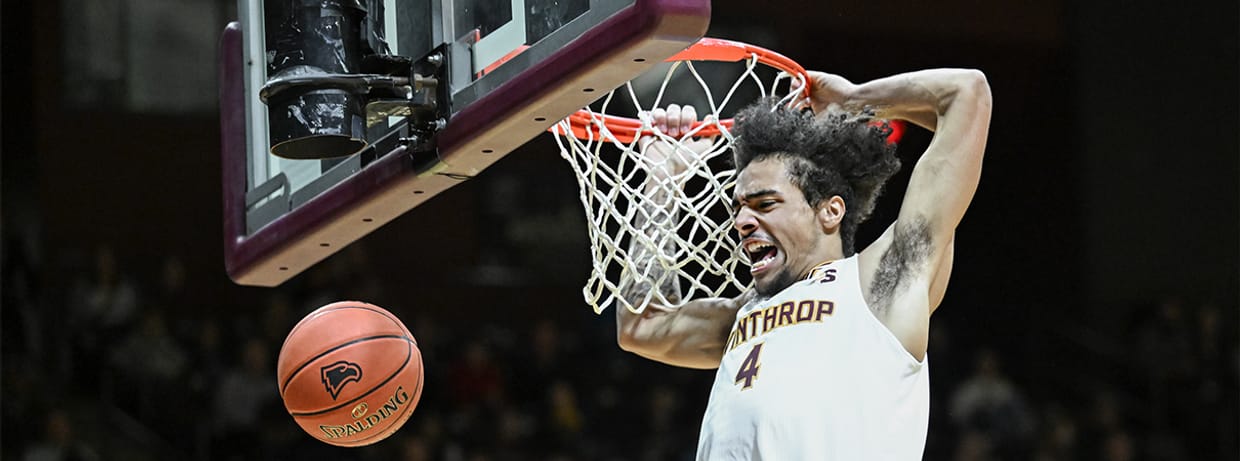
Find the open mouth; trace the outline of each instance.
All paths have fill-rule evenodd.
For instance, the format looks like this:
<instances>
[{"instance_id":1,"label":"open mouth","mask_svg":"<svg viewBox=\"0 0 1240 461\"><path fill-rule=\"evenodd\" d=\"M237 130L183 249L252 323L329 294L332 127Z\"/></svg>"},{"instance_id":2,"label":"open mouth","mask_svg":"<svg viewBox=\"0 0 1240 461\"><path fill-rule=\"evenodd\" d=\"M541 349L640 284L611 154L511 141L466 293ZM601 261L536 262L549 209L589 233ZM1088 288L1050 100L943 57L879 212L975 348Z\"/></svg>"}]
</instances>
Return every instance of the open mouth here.
<instances>
[{"instance_id":1,"label":"open mouth","mask_svg":"<svg viewBox=\"0 0 1240 461\"><path fill-rule=\"evenodd\" d=\"M769 243L758 241L754 241L745 245L744 249L751 262L751 272L758 272L774 261L779 250L773 245Z\"/></svg>"}]
</instances>

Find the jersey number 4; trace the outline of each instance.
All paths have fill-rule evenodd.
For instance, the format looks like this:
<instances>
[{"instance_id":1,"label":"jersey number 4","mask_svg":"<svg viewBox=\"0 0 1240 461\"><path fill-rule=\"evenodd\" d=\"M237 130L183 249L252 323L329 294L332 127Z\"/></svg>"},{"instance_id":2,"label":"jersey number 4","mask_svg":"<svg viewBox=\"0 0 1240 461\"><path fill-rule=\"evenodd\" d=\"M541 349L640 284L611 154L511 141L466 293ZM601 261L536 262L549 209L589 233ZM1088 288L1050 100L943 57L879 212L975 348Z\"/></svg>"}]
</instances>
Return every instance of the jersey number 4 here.
<instances>
[{"instance_id":1,"label":"jersey number 4","mask_svg":"<svg viewBox=\"0 0 1240 461\"><path fill-rule=\"evenodd\" d=\"M764 343L758 343L753 346L750 352L743 361L735 378L735 384L741 384L743 380L742 390L746 390L753 386L753 383L756 379L760 369L760 354Z\"/></svg>"}]
</instances>

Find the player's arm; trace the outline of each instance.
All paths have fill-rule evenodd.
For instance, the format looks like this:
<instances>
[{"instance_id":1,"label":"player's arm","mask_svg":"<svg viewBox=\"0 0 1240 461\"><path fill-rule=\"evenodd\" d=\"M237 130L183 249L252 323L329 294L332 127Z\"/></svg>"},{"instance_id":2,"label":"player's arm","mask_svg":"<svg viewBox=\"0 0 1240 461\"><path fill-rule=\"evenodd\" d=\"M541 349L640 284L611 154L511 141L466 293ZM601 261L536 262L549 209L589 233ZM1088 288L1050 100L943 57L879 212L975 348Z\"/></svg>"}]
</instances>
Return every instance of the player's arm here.
<instances>
[{"instance_id":1,"label":"player's arm","mask_svg":"<svg viewBox=\"0 0 1240 461\"><path fill-rule=\"evenodd\" d=\"M934 131L934 138L914 167L899 213L889 236L866 248L861 255L863 265L868 266L867 300L880 318L913 355L921 357L927 348L929 316L937 302L931 292L936 286L943 287L950 272L955 230L971 201L979 181L991 113L991 93L985 77L980 71L960 69L935 69L896 75L855 86L839 76L817 73L813 75L813 103L817 106L837 105L847 110L871 109L881 118L907 120Z\"/></svg>"},{"instance_id":2,"label":"player's arm","mask_svg":"<svg viewBox=\"0 0 1240 461\"><path fill-rule=\"evenodd\" d=\"M637 314L622 306L615 306L619 345L623 349L651 359L672 365L693 368L715 368L719 365L728 332L743 299L710 298L689 301L674 309L646 299L651 287L651 280L665 280L658 290L670 303L679 303L681 299L679 287L674 276L662 277L664 269L646 247L635 243L629 250L635 273L649 275L643 280L626 279L622 288L624 298L643 312ZM699 154L710 147L710 140L684 141L689 151L677 151L667 142L648 137L641 140L648 177L642 200L634 205L645 208L635 215L635 225L655 241L671 241L658 238L660 233L675 232L672 199L666 189L654 186L655 182L674 177L684 171L686 162L679 157L688 154ZM692 106L680 107L672 105L665 109L656 109L651 115L655 126L663 133L673 138L678 137L697 119Z\"/></svg>"},{"instance_id":3,"label":"player's arm","mask_svg":"<svg viewBox=\"0 0 1240 461\"><path fill-rule=\"evenodd\" d=\"M703 369L717 368L723 355L726 339L738 309L743 303L744 296L737 298L709 298L690 301L677 308L669 308L652 303L646 306L642 313L636 314L623 307L616 307L619 346L625 350L653 360L676 366Z\"/></svg>"},{"instance_id":4,"label":"player's arm","mask_svg":"<svg viewBox=\"0 0 1240 461\"><path fill-rule=\"evenodd\" d=\"M945 294L954 261L954 235L949 242L947 248L939 259L938 267L934 270L929 295L929 314L933 314L941 304Z\"/></svg>"}]
</instances>

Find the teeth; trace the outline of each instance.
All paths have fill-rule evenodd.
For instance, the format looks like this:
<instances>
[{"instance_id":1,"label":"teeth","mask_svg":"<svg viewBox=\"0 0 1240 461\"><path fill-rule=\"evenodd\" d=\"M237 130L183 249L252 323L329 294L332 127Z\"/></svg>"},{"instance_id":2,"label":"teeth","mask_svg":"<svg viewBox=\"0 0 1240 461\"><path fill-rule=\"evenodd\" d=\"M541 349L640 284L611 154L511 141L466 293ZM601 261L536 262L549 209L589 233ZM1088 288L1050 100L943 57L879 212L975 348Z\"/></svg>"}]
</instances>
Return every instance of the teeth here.
<instances>
[{"instance_id":1,"label":"teeth","mask_svg":"<svg viewBox=\"0 0 1240 461\"><path fill-rule=\"evenodd\" d=\"M772 245L761 242L752 242L746 245L745 250L750 253L754 253L765 250L767 248L772 247Z\"/></svg>"},{"instance_id":2,"label":"teeth","mask_svg":"<svg viewBox=\"0 0 1240 461\"><path fill-rule=\"evenodd\" d=\"M774 248L773 245L767 243L754 241L749 243L744 246L745 251L749 254L751 259L760 254L767 253L770 249ZM775 253L772 252L764 256L762 260L753 261L751 265L751 271L756 271L762 269L774 259Z\"/></svg>"}]
</instances>

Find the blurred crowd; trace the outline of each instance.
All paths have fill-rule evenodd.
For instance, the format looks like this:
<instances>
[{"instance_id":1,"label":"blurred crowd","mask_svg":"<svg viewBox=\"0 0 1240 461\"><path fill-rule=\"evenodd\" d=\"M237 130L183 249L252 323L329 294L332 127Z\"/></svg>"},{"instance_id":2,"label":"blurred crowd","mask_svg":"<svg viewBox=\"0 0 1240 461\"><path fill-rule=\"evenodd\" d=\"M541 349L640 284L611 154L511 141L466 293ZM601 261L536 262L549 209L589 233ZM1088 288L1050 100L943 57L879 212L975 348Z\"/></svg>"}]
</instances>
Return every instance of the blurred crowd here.
<instances>
[{"instance_id":1,"label":"blurred crowd","mask_svg":"<svg viewBox=\"0 0 1240 461\"><path fill-rule=\"evenodd\" d=\"M23 242L10 240L5 243L3 267L2 458L20 460L196 459L201 460L300 459L365 460L692 460L713 373L664 367L618 350L611 313L596 316L582 305L553 306L514 322L438 316L435 310L387 306L403 318L420 343L426 371L425 391L412 418L392 438L359 450L330 447L305 435L284 410L276 389L275 360L286 333L307 311L343 297L324 276L277 289L246 291L255 305L239 308L195 285L183 260L170 256L149 274L128 270L118 249L103 245L68 278L51 279ZM958 332L980 327L937 317L932 328L932 413L926 460L1099 460L1108 461L1237 459L1237 387L1240 359L1234 308L1168 297L1150 306L1120 306L1139 313L1111 329L1074 330L1056 335L1054 326L987 326L1046 343L1014 348L1009 344L968 344ZM353 279L347 298L364 298L392 288Z\"/></svg>"}]
</instances>

